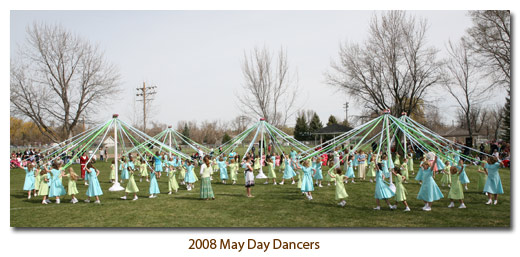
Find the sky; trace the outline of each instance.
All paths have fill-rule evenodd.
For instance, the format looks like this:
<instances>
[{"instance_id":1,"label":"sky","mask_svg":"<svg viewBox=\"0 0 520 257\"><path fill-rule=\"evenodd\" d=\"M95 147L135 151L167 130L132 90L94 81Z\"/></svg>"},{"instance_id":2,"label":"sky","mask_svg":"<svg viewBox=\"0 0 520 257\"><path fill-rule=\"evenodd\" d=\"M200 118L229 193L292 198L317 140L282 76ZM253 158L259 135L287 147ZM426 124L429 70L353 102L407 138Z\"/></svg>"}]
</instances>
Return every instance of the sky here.
<instances>
[{"instance_id":1,"label":"sky","mask_svg":"<svg viewBox=\"0 0 520 257\"><path fill-rule=\"evenodd\" d=\"M369 19L378 12L370 11L11 11L10 38L12 59L17 57L18 46L26 40L26 27L36 21L52 24L59 24L98 45L104 51L106 59L119 68L123 93L108 106L104 106L106 117L96 117L100 120L108 120L112 113L119 113L122 120L130 121L134 118L136 88L142 86L143 82L157 87L152 120L176 127L178 121L189 120L215 120L230 121L242 113L237 99L244 80L241 68L244 52L248 52L256 46L265 46L275 51L282 47L287 49L290 68L297 72L300 89L298 105L304 110L315 110L324 124L331 114L343 121L345 117L344 103L349 101L349 115L359 115L361 110L345 92L326 84L324 74L330 70L330 62L337 59L340 42L362 42L368 35ZM466 11L408 11L413 15L427 19L429 23L427 35L429 45L440 49L440 57L445 56L447 40L457 41L472 24ZM437 104L445 118L445 123L451 124L456 112L455 102L446 97ZM503 94L496 94L489 98L491 102L504 100L505 90ZM293 117L288 124L293 125L297 117Z\"/></svg>"}]
</instances>

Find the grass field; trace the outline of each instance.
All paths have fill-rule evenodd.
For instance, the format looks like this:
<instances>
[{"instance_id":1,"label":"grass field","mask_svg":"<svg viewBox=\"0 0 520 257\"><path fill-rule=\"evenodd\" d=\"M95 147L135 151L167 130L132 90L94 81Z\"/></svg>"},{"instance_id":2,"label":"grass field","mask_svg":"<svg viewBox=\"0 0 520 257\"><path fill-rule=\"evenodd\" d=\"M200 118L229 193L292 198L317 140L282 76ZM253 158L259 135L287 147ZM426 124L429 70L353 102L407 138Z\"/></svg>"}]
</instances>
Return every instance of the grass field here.
<instances>
[{"instance_id":1,"label":"grass field","mask_svg":"<svg viewBox=\"0 0 520 257\"><path fill-rule=\"evenodd\" d=\"M345 186L349 196L346 207L340 207L334 199L334 185L329 186L325 183L323 188L315 188L312 201L307 200L295 185L263 185L264 180L257 179L253 192L254 198L246 198L245 193L243 173L239 173L238 185L224 185L218 182L218 174L214 174L213 189L216 195L216 200L199 200L199 189L200 181L196 183L194 191L187 191L183 185L178 192L167 196L167 177L163 176L159 181L159 186L162 193L155 199L148 199L148 182L137 182L139 189L139 200L135 201L119 199L125 192L108 192L109 163L97 162L96 166L101 172L99 179L104 193L101 197L101 205L84 203L86 187L78 180L79 203L71 205L69 196L64 197L61 204L54 204L42 205L40 196L27 199L27 193L22 190L24 181L25 173L22 169L11 169L10 174L10 218L12 227L509 227L511 210L510 201L510 169L501 169L500 173L505 193L499 196L499 205L485 205L486 196L476 190L477 173L475 167L468 168L467 173L471 181L469 189L465 194L467 209L447 208L449 200L445 198L434 203L431 213L419 210L425 204L416 198L420 185L413 180L406 185L411 212L403 212L403 205L398 205L398 210L391 211L384 203L381 211L374 211L375 201L373 197L375 183L365 182L350 183ZM447 197L449 187L441 187L443 194ZM79 172L79 165L73 165L74 169ZM440 175L436 179L440 187ZM277 172L279 182L282 174ZM63 183L67 189L67 178Z\"/></svg>"}]
</instances>

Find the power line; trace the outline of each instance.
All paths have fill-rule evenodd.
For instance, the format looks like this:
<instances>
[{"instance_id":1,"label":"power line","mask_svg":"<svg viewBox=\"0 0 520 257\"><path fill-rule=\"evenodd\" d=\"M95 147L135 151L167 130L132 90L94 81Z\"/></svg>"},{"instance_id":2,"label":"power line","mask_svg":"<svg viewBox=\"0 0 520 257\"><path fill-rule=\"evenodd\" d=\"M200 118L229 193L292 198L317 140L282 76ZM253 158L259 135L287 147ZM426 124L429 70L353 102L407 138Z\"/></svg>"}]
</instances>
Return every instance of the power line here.
<instances>
[{"instance_id":1,"label":"power line","mask_svg":"<svg viewBox=\"0 0 520 257\"><path fill-rule=\"evenodd\" d=\"M136 101L142 101L143 103L143 130L146 134L146 108L147 102L149 103L155 99L153 97L156 93L156 86L146 87L146 85L144 81L143 83L143 87L139 88L136 88L137 92L136 96L140 96L143 98Z\"/></svg>"}]
</instances>

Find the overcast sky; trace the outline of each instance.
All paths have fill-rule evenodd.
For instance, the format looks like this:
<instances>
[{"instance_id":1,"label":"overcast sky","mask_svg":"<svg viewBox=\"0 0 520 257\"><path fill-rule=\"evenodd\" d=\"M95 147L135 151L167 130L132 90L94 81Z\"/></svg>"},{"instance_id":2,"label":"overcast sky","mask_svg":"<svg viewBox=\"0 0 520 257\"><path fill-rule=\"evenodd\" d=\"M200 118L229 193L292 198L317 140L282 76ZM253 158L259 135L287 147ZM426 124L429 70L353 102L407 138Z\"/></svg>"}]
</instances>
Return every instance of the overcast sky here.
<instances>
[{"instance_id":1,"label":"overcast sky","mask_svg":"<svg viewBox=\"0 0 520 257\"><path fill-rule=\"evenodd\" d=\"M241 88L243 77L240 66L244 51L248 51L256 46L266 46L274 50L282 46L287 49L290 65L298 74L301 91L299 104L305 109L315 110L324 123L331 114L342 120L346 117L343 105L349 96L325 84L324 73L330 70L330 61L337 58L339 42L347 40L351 42L362 42L367 36L369 21L374 12L370 11L11 11L11 58L16 58L17 45L25 40L26 27L35 21L61 24L66 28L99 45L108 60L118 66L122 77L121 85L124 90L121 101L115 101L107 110L106 117L99 117L99 121L111 118L111 113L119 113L122 120L132 121L136 88L144 82L158 87L154 103L156 107L152 119L162 123L175 125L182 120L230 120L240 114L235 95ZM430 24L427 35L429 44L439 49L444 57L446 41L459 39L472 22L465 11L415 11L410 13L427 19ZM445 123L451 123L456 110L452 101L439 102L439 107L446 118ZM350 103L349 115L358 115L362 109ZM504 93L495 94L488 103L495 101L503 102ZM291 118L290 125L294 124L295 118Z\"/></svg>"}]
</instances>

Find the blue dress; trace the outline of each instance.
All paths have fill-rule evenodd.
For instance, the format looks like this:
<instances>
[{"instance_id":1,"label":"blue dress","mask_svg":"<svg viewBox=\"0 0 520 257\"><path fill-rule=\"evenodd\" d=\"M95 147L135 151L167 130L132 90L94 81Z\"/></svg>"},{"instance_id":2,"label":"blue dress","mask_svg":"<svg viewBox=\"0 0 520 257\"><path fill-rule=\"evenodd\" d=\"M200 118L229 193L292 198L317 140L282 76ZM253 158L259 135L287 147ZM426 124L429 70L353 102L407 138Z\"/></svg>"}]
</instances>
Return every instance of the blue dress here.
<instances>
[{"instance_id":1,"label":"blue dress","mask_svg":"<svg viewBox=\"0 0 520 257\"><path fill-rule=\"evenodd\" d=\"M120 179L123 179L128 180L129 178L129 174L128 167L129 167L128 163L122 163L124 164L120 165L121 172L121 176Z\"/></svg>"},{"instance_id":2,"label":"blue dress","mask_svg":"<svg viewBox=\"0 0 520 257\"><path fill-rule=\"evenodd\" d=\"M356 154L355 155L353 162L353 166L358 166L359 164L358 160L359 156L360 155Z\"/></svg>"},{"instance_id":3,"label":"blue dress","mask_svg":"<svg viewBox=\"0 0 520 257\"><path fill-rule=\"evenodd\" d=\"M185 167L187 171L185 177L185 182L188 183L193 183L197 180L195 180L195 175L193 169L194 171L194 166L192 165L189 166L185 164L184 167Z\"/></svg>"},{"instance_id":4,"label":"blue dress","mask_svg":"<svg viewBox=\"0 0 520 257\"><path fill-rule=\"evenodd\" d=\"M159 155L158 157L155 156L153 157L154 161L154 170L158 172L162 172L163 170L162 163L162 159Z\"/></svg>"},{"instance_id":5,"label":"blue dress","mask_svg":"<svg viewBox=\"0 0 520 257\"><path fill-rule=\"evenodd\" d=\"M96 171L94 168L90 168L90 172L87 171L89 179L89 183L88 188L86 192L86 196L91 197L103 195L103 194L99 181L97 177Z\"/></svg>"},{"instance_id":6,"label":"blue dress","mask_svg":"<svg viewBox=\"0 0 520 257\"><path fill-rule=\"evenodd\" d=\"M283 162L285 163L285 168L283 176L283 179L289 179L295 176L296 174L293 169L288 160L287 159Z\"/></svg>"},{"instance_id":7,"label":"blue dress","mask_svg":"<svg viewBox=\"0 0 520 257\"><path fill-rule=\"evenodd\" d=\"M348 162L348 166L347 171L345 176L348 178L354 178L355 176L353 169L352 159Z\"/></svg>"},{"instance_id":8,"label":"blue dress","mask_svg":"<svg viewBox=\"0 0 520 257\"><path fill-rule=\"evenodd\" d=\"M499 173L499 168L500 164L498 162L492 165L486 164L485 167L487 169L488 173L488 177L485 184L483 192L486 192L492 194L502 194L504 193Z\"/></svg>"},{"instance_id":9,"label":"blue dress","mask_svg":"<svg viewBox=\"0 0 520 257\"><path fill-rule=\"evenodd\" d=\"M383 172L379 169L376 173L376 178L375 195L375 199L387 199L392 198L395 194L384 181L382 175L383 177Z\"/></svg>"},{"instance_id":10,"label":"blue dress","mask_svg":"<svg viewBox=\"0 0 520 257\"><path fill-rule=\"evenodd\" d=\"M419 169L418 173L416 175L415 180L419 181L423 181L423 177L424 169L423 170L422 166L420 166Z\"/></svg>"},{"instance_id":11,"label":"blue dress","mask_svg":"<svg viewBox=\"0 0 520 257\"><path fill-rule=\"evenodd\" d=\"M301 191L303 192L307 192L314 191L314 189L312 177L313 170L312 166L308 167L302 167L303 175L301 186Z\"/></svg>"},{"instance_id":12,"label":"blue dress","mask_svg":"<svg viewBox=\"0 0 520 257\"><path fill-rule=\"evenodd\" d=\"M462 170L462 172L460 174L459 179L462 184L466 184L470 183L470 181L465 171L465 169L466 165L463 165ZM461 167L459 166L455 166L458 167L456 168L460 170Z\"/></svg>"},{"instance_id":13,"label":"blue dress","mask_svg":"<svg viewBox=\"0 0 520 257\"><path fill-rule=\"evenodd\" d=\"M316 162L315 164L314 162L314 167L316 171L316 175L315 173L314 178L316 180L323 180L322 168L320 167L322 167L322 163L320 162Z\"/></svg>"},{"instance_id":14,"label":"blue dress","mask_svg":"<svg viewBox=\"0 0 520 257\"><path fill-rule=\"evenodd\" d=\"M60 178L61 172L60 170L52 169L51 172L52 177L50 182L49 183L49 197L55 197L59 196L67 194L66 193L66 191L64 187Z\"/></svg>"},{"instance_id":15,"label":"blue dress","mask_svg":"<svg viewBox=\"0 0 520 257\"><path fill-rule=\"evenodd\" d=\"M160 193L159 188L155 174L155 172L150 172L150 184L149 191L150 195L154 194L158 194Z\"/></svg>"},{"instance_id":16,"label":"blue dress","mask_svg":"<svg viewBox=\"0 0 520 257\"><path fill-rule=\"evenodd\" d=\"M218 167L219 167L220 175L220 179L222 180L226 180L228 179L228 175L226 166L226 162L224 161L217 161Z\"/></svg>"},{"instance_id":17,"label":"blue dress","mask_svg":"<svg viewBox=\"0 0 520 257\"><path fill-rule=\"evenodd\" d=\"M388 162L390 161L386 160L387 161L383 160L382 162L383 168L383 176L384 174L385 178L389 178L390 177L390 173L388 167ZM392 163L391 161L390 163Z\"/></svg>"},{"instance_id":18,"label":"blue dress","mask_svg":"<svg viewBox=\"0 0 520 257\"><path fill-rule=\"evenodd\" d=\"M35 188L35 171L34 167L30 172L26 166L25 169L26 174L24 183L23 190L27 191L34 190Z\"/></svg>"},{"instance_id":19,"label":"blue dress","mask_svg":"<svg viewBox=\"0 0 520 257\"><path fill-rule=\"evenodd\" d=\"M440 199L444 197L441 191L434 180L432 176L433 176L433 172L430 167L429 169L423 171L423 182L419 191L417 198L418 199L428 202L432 202Z\"/></svg>"}]
</instances>

